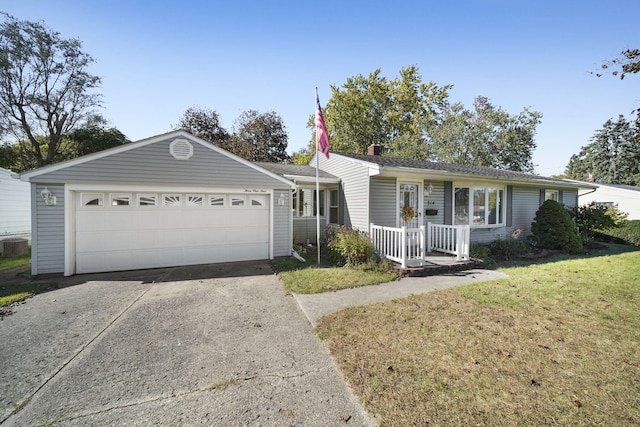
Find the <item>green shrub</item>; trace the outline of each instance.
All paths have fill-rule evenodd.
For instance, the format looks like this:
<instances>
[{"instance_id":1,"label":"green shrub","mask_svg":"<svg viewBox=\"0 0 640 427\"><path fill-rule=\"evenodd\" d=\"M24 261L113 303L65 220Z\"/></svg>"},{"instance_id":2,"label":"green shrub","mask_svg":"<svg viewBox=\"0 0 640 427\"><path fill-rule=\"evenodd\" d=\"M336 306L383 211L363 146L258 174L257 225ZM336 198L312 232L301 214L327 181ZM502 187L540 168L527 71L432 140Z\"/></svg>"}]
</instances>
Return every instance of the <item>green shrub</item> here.
<instances>
[{"instance_id":1,"label":"green shrub","mask_svg":"<svg viewBox=\"0 0 640 427\"><path fill-rule=\"evenodd\" d=\"M331 254L338 263L342 260L342 264L349 267L353 267L374 261L375 250L374 245L365 233L358 230L344 227L333 229L328 238L328 244Z\"/></svg>"},{"instance_id":2,"label":"green shrub","mask_svg":"<svg viewBox=\"0 0 640 427\"><path fill-rule=\"evenodd\" d=\"M627 214L622 213L614 206L597 205L594 201L586 205L573 207L571 214L580 234L585 241L592 239L594 233L598 230L615 228L626 218Z\"/></svg>"},{"instance_id":3,"label":"green shrub","mask_svg":"<svg viewBox=\"0 0 640 427\"><path fill-rule=\"evenodd\" d=\"M489 246L485 244L481 244L471 243L469 250L471 259L472 258L482 259L482 260L486 259L490 256L491 252Z\"/></svg>"},{"instance_id":4,"label":"green shrub","mask_svg":"<svg viewBox=\"0 0 640 427\"><path fill-rule=\"evenodd\" d=\"M551 200L546 200L539 208L531 225L531 229L533 236L533 242L539 247L545 249L553 249L565 251L571 253L578 253L582 252L582 240L579 235L576 225L572 221L569 212L558 202Z\"/></svg>"},{"instance_id":5,"label":"green shrub","mask_svg":"<svg viewBox=\"0 0 640 427\"><path fill-rule=\"evenodd\" d=\"M526 255L530 253L530 248L524 241L511 238L506 238L493 241L490 245L490 250L492 255L497 258L508 260Z\"/></svg>"},{"instance_id":6,"label":"green shrub","mask_svg":"<svg viewBox=\"0 0 640 427\"><path fill-rule=\"evenodd\" d=\"M640 220L623 220L617 227L603 230L600 230L598 237L605 238L608 236L631 245L640 246Z\"/></svg>"}]
</instances>

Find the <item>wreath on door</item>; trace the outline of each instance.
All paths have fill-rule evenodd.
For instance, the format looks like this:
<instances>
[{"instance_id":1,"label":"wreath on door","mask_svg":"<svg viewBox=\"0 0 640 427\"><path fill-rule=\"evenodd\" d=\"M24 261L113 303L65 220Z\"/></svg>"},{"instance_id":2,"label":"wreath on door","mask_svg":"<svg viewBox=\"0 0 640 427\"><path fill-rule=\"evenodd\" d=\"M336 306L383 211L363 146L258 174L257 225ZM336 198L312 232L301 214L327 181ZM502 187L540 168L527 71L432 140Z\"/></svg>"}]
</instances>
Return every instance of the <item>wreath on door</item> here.
<instances>
[{"instance_id":1,"label":"wreath on door","mask_svg":"<svg viewBox=\"0 0 640 427\"><path fill-rule=\"evenodd\" d=\"M415 213L414 209L410 206L404 206L402 209L402 217L403 221L407 222L411 220L415 215Z\"/></svg>"}]
</instances>

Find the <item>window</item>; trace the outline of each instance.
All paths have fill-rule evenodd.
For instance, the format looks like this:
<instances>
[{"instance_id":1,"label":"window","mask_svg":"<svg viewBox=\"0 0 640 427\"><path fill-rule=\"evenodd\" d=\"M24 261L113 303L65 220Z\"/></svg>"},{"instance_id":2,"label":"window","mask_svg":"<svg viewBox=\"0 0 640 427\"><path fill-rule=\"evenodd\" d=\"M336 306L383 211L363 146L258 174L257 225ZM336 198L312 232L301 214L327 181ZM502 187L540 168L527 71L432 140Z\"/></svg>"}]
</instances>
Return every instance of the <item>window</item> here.
<instances>
[{"instance_id":1,"label":"window","mask_svg":"<svg viewBox=\"0 0 640 427\"><path fill-rule=\"evenodd\" d=\"M491 187L455 187L454 194L454 224L458 225L463 224L468 224L479 227L483 226L500 225L504 223L504 189Z\"/></svg>"},{"instance_id":2,"label":"window","mask_svg":"<svg viewBox=\"0 0 640 427\"><path fill-rule=\"evenodd\" d=\"M121 194L113 193L110 195L111 199L111 206L129 206L131 201L131 194Z\"/></svg>"},{"instance_id":3,"label":"window","mask_svg":"<svg viewBox=\"0 0 640 427\"><path fill-rule=\"evenodd\" d=\"M82 193L81 198L82 206L103 206L103 203L104 195L100 193Z\"/></svg>"},{"instance_id":4,"label":"window","mask_svg":"<svg viewBox=\"0 0 640 427\"><path fill-rule=\"evenodd\" d=\"M245 197L243 196L231 196L231 206L244 206L246 201Z\"/></svg>"},{"instance_id":5,"label":"window","mask_svg":"<svg viewBox=\"0 0 640 427\"><path fill-rule=\"evenodd\" d=\"M211 194L213 195L209 195L209 206L224 206L225 204L225 196L221 195L215 195Z\"/></svg>"},{"instance_id":6,"label":"window","mask_svg":"<svg viewBox=\"0 0 640 427\"><path fill-rule=\"evenodd\" d=\"M266 205L266 196L250 196L250 206L257 207L267 206Z\"/></svg>"},{"instance_id":7,"label":"window","mask_svg":"<svg viewBox=\"0 0 640 427\"><path fill-rule=\"evenodd\" d=\"M559 195L557 190L545 190L545 200L550 200L559 201Z\"/></svg>"},{"instance_id":8,"label":"window","mask_svg":"<svg viewBox=\"0 0 640 427\"><path fill-rule=\"evenodd\" d=\"M200 207L204 206L204 195L198 194L188 194L186 198L186 206L189 207Z\"/></svg>"},{"instance_id":9,"label":"window","mask_svg":"<svg viewBox=\"0 0 640 427\"><path fill-rule=\"evenodd\" d=\"M156 206L157 204L157 195L155 194L138 194L137 199L138 197L138 206L142 207L149 206Z\"/></svg>"},{"instance_id":10,"label":"window","mask_svg":"<svg viewBox=\"0 0 640 427\"><path fill-rule=\"evenodd\" d=\"M179 194L166 194L164 195L163 196L163 203L162 205L166 207L180 207L181 205L181 195Z\"/></svg>"},{"instance_id":11,"label":"window","mask_svg":"<svg viewBox=\"0 0 640 427\"><path fill-rule=\"evenodd\" d=\"M338 190L330 190L329 195L330 200L329 207L329 222L334 224L338 224L338 215L339 199L339 195Z\"/></svg>"},{"instance_id":12,"label":"window","mask_svg":"<svg viewBox=\"0 0 640 427\"><path fill-rule=\"evenodd\" d=\"M316 190L306 189L299 189L294 197L293 204L294 211L298 217L312 217L317 215L316 204ZM320 209L319 216L325 216L325 191L320 189Z\"/></svg>"}]
</instances>

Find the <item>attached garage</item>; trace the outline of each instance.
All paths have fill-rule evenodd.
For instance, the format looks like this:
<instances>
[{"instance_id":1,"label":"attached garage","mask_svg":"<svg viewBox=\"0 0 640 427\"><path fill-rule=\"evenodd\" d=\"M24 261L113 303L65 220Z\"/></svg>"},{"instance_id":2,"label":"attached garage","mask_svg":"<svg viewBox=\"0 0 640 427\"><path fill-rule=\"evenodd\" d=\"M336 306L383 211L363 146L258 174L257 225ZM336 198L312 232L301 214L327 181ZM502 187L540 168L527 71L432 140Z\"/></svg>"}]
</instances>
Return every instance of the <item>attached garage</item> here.
<instances>
[{"instance_id":1,"label":"attached garage","mask_svg":"<svg viewBox=\"0 0 640 427\"><path fill-rule=\"evenodd\" d=\"M86 273L209 263L253 260L270 258L269 195L209 193L142 192L138 193L83 191L75 193L75 273Z\"/></svg>"},{"instance_id":2,"label":"attached garage","mask_svg":"<svg viewBox=\"0 0 640 427\"><path fill-rule=\"evenodd\" d=\"M212 263L266 259L291 254L291 189L295 186L292 182L182 131L178 131L30 172L22 177L32 183L32 204L35 208L32 259L32 274L61 272L65 275Z\"/></svg>"}]
</instances>

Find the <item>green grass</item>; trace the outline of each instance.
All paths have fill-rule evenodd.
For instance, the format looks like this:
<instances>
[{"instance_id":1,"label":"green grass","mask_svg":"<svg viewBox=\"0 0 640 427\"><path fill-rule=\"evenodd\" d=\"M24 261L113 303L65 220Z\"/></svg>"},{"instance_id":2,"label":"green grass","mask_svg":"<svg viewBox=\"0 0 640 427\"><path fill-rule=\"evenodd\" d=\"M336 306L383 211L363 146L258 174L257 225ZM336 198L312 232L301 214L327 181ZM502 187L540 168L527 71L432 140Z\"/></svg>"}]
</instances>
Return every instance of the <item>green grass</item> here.
<instances>
[{"instance_id":1,"label":"green grass","mask_svg":"<svg viewBox=\"0 0 640 427\"><path fill-rule=\"evenodd\" d=\"M8 285L0 284L0 308L16 302L24 300L38 293L40 293L55 287L55 284L50 282L39 282L41 283L27 282L25 278L25 283L12 284ZM0 258L0 272L13 270L28 267L30 262L30 255L12 258Z\"/></svg>"},{"instance_id":2,"label":"green grass","mask_svg":"<svg viewBox=\"0 0 640 427\"><path fill-rule=\"evenodd\" d=\"M0 272L5 271L26 267L30 264L30 256L28 255L12 258L0 258Z\"/></svg>"},{"instance_id":3,"label":"green grass","mask_svg":"<svg viewBox=\"0 0 640 427\"><path fill-rule=\"evenodd\" d=\"M562 256L528 263L512 263L502 269L509 278L344 310L321 319L316 327L352 388L381 426L437 425L527 426L548 425L640 425L640 251L628 252L629 248L610 246L608 250L581 257Z\"/></svg>"},{"instance_id":4,"label":"green grass","mask_svg":"<svg viewBox=\"0 0 640 427\"><path fill-rule=\"evenodd\" d=\"M358 287L390 282L398 278L397 274L391 271L389 265L384 264L377 266L368 265L354 268L350 268L331 266L325 266L317 267L317 253L312 250L306 250L305 256L306 262L301 262L291 257L277 259L273 263L275 269L288 292L306 294L328 292L342 289ZM331 263L328 255L322 254L321 262Z\"/></svg>"},{"instance_id":5,"label":"green grass","mask_svg":"<svg viewBox=\"0 0 640 427\"><path fill-rule=\"evenodd\" d=\"M38 293L40 293L50 289L56 286L54 283L48 282L44 283L41 282L37 283L26 283L6 285L0 286L0 308L28 298Z\"/></svg>"}]
</instances>

